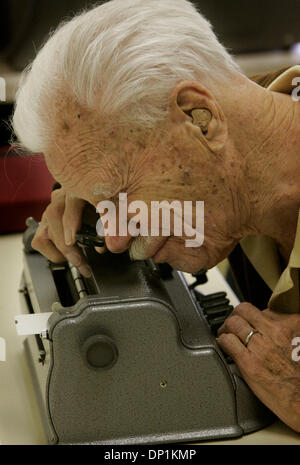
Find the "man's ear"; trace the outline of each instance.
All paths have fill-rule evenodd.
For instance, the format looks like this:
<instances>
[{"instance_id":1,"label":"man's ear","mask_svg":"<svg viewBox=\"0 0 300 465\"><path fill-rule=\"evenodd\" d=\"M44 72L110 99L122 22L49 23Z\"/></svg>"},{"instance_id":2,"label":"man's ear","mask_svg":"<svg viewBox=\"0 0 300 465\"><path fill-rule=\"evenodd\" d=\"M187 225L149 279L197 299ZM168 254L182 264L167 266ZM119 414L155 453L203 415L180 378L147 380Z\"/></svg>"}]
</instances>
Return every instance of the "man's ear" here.
<instances>
[{"instance_id":1,"label":"man's ear","mask_svg":"<svg viewBox=\"0 0 300 465\"><path fill-rule=\"evenodd\" d=\"M225 116L219 104L212 94L203 86L195 81L182 81L173 88L169 98L168 106L170 122L176 125L183 125L191 136L198 138L201 142L206 144L213 152L219 152L224 146L226 142L228 134L227 124Z\"/></svg>"}]
</instances>

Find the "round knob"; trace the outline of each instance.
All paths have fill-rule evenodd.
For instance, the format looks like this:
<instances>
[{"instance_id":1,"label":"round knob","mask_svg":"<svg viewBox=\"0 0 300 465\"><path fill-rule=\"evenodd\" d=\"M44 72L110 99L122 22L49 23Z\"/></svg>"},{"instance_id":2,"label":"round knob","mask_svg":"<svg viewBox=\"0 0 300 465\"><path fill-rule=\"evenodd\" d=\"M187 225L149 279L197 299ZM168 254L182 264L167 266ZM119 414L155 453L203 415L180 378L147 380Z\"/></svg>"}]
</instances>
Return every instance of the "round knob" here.
<instances>
[{"instance_id":1,"label":"round knob","mask_svg":"<svg viewBox=\"0 0 300 465\"><path fill-rule=\"evenodd\" d=\"M116 346L114 342L110 337L103 335L95 335L88 338L84 343L82 349L84 358L89 367L96 369L105 369L110 368L116 363L118 355L118 351Z\"/></svg>"}]
</instances>

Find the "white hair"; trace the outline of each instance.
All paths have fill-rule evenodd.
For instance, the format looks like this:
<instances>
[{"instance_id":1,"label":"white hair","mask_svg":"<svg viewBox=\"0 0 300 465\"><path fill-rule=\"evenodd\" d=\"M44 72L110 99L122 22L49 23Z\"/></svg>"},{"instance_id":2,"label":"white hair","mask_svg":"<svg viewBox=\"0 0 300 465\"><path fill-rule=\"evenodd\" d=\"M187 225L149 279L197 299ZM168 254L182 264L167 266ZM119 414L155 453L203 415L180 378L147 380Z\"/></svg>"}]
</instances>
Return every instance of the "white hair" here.
<instances>
[{"instance_id":1,"label":"white hair","mask_svg":"<svg viewBox=\"0 0 300 465\"><path fill-rule=\"evenodd\" d=\"M76 16L71 20L60 25L41 49L31 65L25 70L17 96L13 122L15 132L21 144L28 149L34 152L44 151L50 133L48 111L58 91L67 86L78 103L106 115L117 113L120 124L129 122L151 128L155 127L166 118L168 96L172 88L181 80L200 80L211 89L230 78L232 74L240 71L236 63L217 39L210 24L188 0L112 0Z\"/></svg>"}]
</instances>

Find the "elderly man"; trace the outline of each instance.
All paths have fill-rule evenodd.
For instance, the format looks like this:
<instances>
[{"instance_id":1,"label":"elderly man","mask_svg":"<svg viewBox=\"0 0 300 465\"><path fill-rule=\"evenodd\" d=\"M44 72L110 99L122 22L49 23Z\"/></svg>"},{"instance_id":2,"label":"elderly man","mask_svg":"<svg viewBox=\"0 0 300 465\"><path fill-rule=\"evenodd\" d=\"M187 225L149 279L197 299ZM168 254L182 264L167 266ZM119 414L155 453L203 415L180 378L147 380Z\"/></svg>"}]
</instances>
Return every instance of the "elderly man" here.
<instances>
[{"instance_id":1,"label":"elderly man","mask_svg":"<svg viewBox=\"0 0 300 465\"><path fill-rule=\"evenodd\" d=\"M154 200L205 201L205 237L202 247L185 247L185 239L170 232L170 236L138 237L116 235L106 237L106 247L115 254L128 249L134 259L153 258L157 263L166 262L177 269L190 272L213 267L232 252L236 265L238 244L240 264L245 264L245 255L241 262L241 246L251 263L252 269L272 295L266 310L268 299L259 308L245 302L238 306L220 329L218 341L222 349L232 356L253 392L290 427L300 433L300 364L296 345L300 334L300 300L299 295L300 235L298 223L300 196L300 108L295 91L292 99L292 79L300 73L300 68L295 67L273 78L268 89L246 78L216 38L208 23L187 0L113 0L62 24L46 43L26 73L18 95L13 124L20 143L29 150L44 153L49 170L62 187L54 191L51 203L44 214L33 243L34 247L55 263L68 258L88 278L90 270L75 242L75 233L80 228L82 209L87 202L95 206L103 199L115 200L120 192L127 193L129 201L142 200L148 204ZM249 278L249 270L238 264L237 276ZM251 294L259 298L260 288L254 284Z\"/></svg>"}]
</instances>

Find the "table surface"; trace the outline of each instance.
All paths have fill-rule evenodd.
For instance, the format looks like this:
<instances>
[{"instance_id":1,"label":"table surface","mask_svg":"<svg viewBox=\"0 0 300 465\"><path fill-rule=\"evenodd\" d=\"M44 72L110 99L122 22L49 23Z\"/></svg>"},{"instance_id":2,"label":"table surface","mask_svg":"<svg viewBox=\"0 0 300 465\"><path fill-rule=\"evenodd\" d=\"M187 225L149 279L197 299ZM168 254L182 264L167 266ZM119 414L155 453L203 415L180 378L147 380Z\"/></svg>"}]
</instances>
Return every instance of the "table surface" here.
<instances>
[{"instance_id":1,"label":"table surface","mask_svg":"<svg viewBox=\"0 0 300 465\"><path fill-rule=\"evenodd\" d=\"M22 243L20 234L0 236L0 290L1 294L0 305L0 336L6 340L6 362L0 361L0 442L4 445L13 445L20 444L33 445L46 444L47 442L43 429L38 407L35 396L28 366L26 361L22 343L24 338L17 335L14 322L14 316L21 313L18 291L22 269ZM211 444L267 444L271 445L282 444L300 444L300 435L291 430L281 422L277 421L272 425L260 431L232 440L208 442ZM211 270L209 274L209 284L205 285L208 292L220 285L222 279L217 271ZM234 295L230 293L231 303L236 304Z\"/></svg>"}]
</instances>

